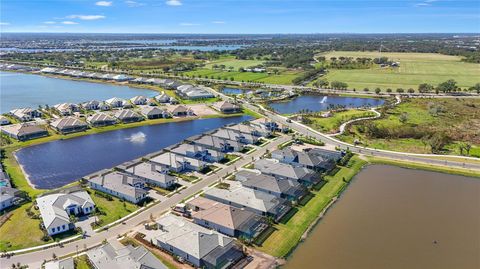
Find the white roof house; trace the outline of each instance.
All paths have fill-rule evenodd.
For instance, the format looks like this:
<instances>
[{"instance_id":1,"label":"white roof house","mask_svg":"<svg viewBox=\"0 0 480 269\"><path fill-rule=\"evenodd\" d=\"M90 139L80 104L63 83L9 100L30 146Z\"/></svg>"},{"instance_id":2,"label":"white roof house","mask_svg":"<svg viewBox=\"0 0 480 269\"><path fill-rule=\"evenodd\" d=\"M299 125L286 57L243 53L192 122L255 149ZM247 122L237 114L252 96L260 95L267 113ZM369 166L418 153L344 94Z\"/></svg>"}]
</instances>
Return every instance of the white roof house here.
<instances>
[{"instance_id":1,"label":"white roof house","mask_svg":"<svg viewBox=\"0 0 480 269\"><path fill-rule=\"evenodd\" d=\"M155 97L156 100L161 103L166 103L170 102L171 98L169 95L168 95L163 91L162 90L161 94L160 94L156 96Z\"/></svg>"},{"instance_id":2,"label":"white roof house","mask_svg":"<svg viewBox=\"0 0 480 269\"><path fill-rule=\"evenodd\" d=\"M64 193L57 193L44 196L37 198L36 202L40 212L43 222L45 228L50 235L55 234L69 230L74 225L71 225L69 214L79 215L80 213L87 214L93 211L95 204L89 195L86 191L79 191L66 194Z\"/></svg>"},{"instance_id":3,"label":"white roof house","mask_svg":"<svg viewBox=\"0 0 480 269\"><path fill-rule=\"evenodd\" d=\"M113 172L103 175L99 175L89 179L89 185L94 189L99 190L117 197L122 198L133 203L138 203L147 197L147 192L144 188L145 180L130 174L117 172Z\"/></svg>"},{"instance_id":4,"label":"white roof house","mask_svg":"<svg viewBox=\"0 0 480 269\"><path fill-rule=\"evenodd\" d=\"M136 97L132 97L130 100L133 104L138 105L145 105L147 102L147 98L144 96L135 96Z\"/></svg>"},{"instance_id":5,"label":"white roof house","mask_svg":"<svg viewBox=\"0 0 480 269\"><path fill-rule=\"evenodd\" d=\"M105 101L105 103L112 107L125 107L123 106L127 105L127 101L124 99L116 97L114 97Z\"/></svg>"},{"instance_id":6,"label":"white roof house","mask_svg":"<svg viewBox=\"0 0 480 269\"><path fill-rule=\"evenodd\" d=\"M168 174L162 171L161 167L151 162L142 162L132 166L126 169L125 171L143 179L150 184L156 185L163 188L169 188L174 185L178 181L175 177Z\"/></svg>"}]
</instances>

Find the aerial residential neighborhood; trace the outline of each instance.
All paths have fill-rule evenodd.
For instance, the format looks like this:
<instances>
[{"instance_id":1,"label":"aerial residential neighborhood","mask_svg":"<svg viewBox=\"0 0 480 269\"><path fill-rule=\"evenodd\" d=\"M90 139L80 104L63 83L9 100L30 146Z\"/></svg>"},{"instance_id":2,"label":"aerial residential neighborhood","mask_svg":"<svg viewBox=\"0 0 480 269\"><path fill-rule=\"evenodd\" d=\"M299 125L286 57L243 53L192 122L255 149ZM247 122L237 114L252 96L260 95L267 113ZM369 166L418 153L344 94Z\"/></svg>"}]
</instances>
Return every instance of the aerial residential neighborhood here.
<instances>
[{"instance_id":1,"label":"aerial residential neighborhood","mask_svg":"<svg viewBox=\"0 0 480 269\"><path fill-rule=\"evenodd\" d=\"M14 1L0 0L0 269L308 269L312 268L399 269L480 269L479 183L480 171L480 22L478 1L413 0L409 1L299 1L85 0Z\"/></svg>"}]
</instances>

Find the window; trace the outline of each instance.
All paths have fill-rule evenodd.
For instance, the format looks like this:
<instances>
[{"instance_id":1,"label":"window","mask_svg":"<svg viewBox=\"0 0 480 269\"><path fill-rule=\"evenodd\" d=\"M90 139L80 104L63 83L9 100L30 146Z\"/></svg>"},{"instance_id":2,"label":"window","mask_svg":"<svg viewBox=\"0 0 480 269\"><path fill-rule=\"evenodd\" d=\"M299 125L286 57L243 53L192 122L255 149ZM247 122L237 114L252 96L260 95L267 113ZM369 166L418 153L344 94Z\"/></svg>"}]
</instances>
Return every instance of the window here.
<instances>
[{"instance_id":1,"label":"window","mask_svg":"<svg viewBox=\"0 0 480 269\"><path fill-rule=\"evenodd\" d=\"M65 229L65 225L62 225L62 229L64 230Z\"/></svg>"}]
</instances>

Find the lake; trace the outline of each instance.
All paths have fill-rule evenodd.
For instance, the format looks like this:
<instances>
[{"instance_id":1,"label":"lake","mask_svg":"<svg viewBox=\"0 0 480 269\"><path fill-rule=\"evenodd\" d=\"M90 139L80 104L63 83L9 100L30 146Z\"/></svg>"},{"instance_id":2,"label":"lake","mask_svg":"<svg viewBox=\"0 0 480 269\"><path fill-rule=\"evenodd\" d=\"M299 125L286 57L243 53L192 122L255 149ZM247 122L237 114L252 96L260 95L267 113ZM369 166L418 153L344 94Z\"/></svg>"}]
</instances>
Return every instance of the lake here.
<instances>
[{"instance_id":1,"label":"lake","mask_svg":"<svg viewBox=\"0 0 480 269\"><path fill-rule=\"evenodd\" d=\"M334 96L310 95L302 95L291 100L283 102L274 102L269 104L275 111L281 114L290 114L297 113L303 109L307 109L311 111L323 111L331 109L332 106L344 106L348 108L355 108L359 107L368 106L374 107L382 105L385 101L383 99L354 97Z\"/></svg>"},{"instance_id":2,"label":"lake","mask_svg":"<svg viewBox=\"0 0 480 269\"><path fill-rule=\"evenodd\" d=\"M249 92L251 92L251 90L246 90L237 88L233 88L225 87L220 91L223 93L227 95L236 95L245 94Z\"/></svg>"},{"instance_id":3,"label":"lake","mask_svg":"<svg viewBox=\"0 0 480 269\"><path fill-rule=\"evenodd\" d=\"M105 100L114 97L124 98L128 99L137 95L142 95L152 97L158 94L158 92L151 90L132 87L81 81L77 81L47 77L39 75L8 72L0 72L0 92L1 96L0 113L5 113L15 108L30 107L35 108L39 105L53 105L65 102L78 103L93 100Z\"/></svg>"},{"instance_id":4,"label":"lake","mask_svg":"<svg viewBox=\"0 0 480 269\"><path fill-rule=\"evenodd\" d=\"M58 140L21 149L15 154L31 182L36 188L49 189L60 187L87 175L103 169L111 168L124 162L135 159L160 150L166 147L179 142L189 137L232 123L237 123L251 119L249 116L203 119L146 126L118 130L63 140Z\"/></svg>"},{"instance_id":5,"label":"lake","mask_svg":"<svg viewBox=\"0 0 480 269\"><path fill-rule=\"evenodd\" d=\"M285 269L304 268L327 268L346 269L357 268L422 269L426 268L445 269L457 268L468 269L480 269L480 179L381 165L376 165L368 167L358 174L337 203L329 211L287 261Z\"/></svg>"}]
</instances>

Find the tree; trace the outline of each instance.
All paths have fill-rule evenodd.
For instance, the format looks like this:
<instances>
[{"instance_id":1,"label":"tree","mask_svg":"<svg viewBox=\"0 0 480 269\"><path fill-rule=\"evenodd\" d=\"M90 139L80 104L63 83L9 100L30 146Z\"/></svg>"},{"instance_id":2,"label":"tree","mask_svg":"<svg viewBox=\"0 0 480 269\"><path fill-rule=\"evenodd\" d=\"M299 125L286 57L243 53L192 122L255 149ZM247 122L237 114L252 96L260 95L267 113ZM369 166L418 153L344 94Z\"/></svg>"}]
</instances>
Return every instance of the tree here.
<instances>
[{"instance_id":1,"label":"tree","mask_svg":"<svg viewBox=\"0 0 480 269\"><path fill-rule=\"evenodd\" d=\"M480 94L480 83L476 83L474 86L469 88L468 90L472 92L476 91L477 94Z\"/></svg>"},{"instance_id":2,"label":"tree","mask_svg":"<svg viewBox=\"0 0 480 269\"><path fill-rule=\"evenodd\" d=\"M391 93L392 91L392 89L390 88L388 88L386 89L387 93Z\"/></svg>"},{"instance_id":3,"label":"tree","mask_svg":"<svg viewBox=\"0 0 480 269\"><path fill-rule=\"evenodd\" d=\"M402 88L397 88L396 91L398 93L403 93L404 91L404 89Z\"/></svg>"},{"instance_id":4,"label":"tree","mask_svg":"<svg viewBox=\"0 0 480 269\"><path fill-rule=\"evenodd\" d=\"M418 92L423 93L427 93L433 91L434 87L430 84L427 83L423 83L418 86Z\"/></svg>"},{"instance_id":5,"label":"tree","mask_svg":"<svg viewBox=\"0 0 480 269\"><path fill-rule=\"evenodd\" d=\"M376 95L377 94L380 94L381 90L381 89L377 87L375 90Z\"/></svg>"},{"instance_id":6,"label":"tree","mask_svg":"<svg viewBox=\"0 0 480 269\"><path fill-rule=\"evenodd\" d=\"M431 136L430 137L428 140L431 148L432 153L437 153L441 151L444 147L445 146L449 143L451 139L445 133L441 132L437 132Z\"/></svg>"},{"instance_id":7,"label":"tree","mask_svg":"<svg viewBox=\"0 0 480 269\"><path fill-rule=\"evenodd\" d=\"M444 93L447 93L452 92L457 90L457 83L455 80L451 79L449 80L448 80L439 84L437 87L438 90Z\"/></svg>"},{"instance_id":8,"label":"tree","mask_svg":"<svg viewBox=\"0 0 480 269\"><path fill-rule=\"evenodd\" d=\"M407 92L411 94L415 92L416 91L412 88L410 88L406 91L409 91Z\"/></svg>"},{"instance_id":9,"label":"tree","mask_svg":"<svg viewBox=\"0 0 480 269\"><path fill-rule=\"evenodd\" d=\"M330 84L333 89L336 89L343 90L347 89L348 85L347 83L338 81L332 81Z\"/></svg>"},{"instance_id":10,"label":"tree","mask_svg":"<svg viewBox=\"0 0 480 269\"><path fill-rule=\"evenodd\" d=\"M365 92L369 92L369 88L364 88L363 91Z\"/></svg>"}]
</instances>

